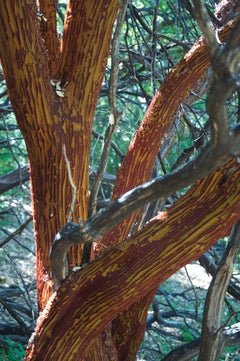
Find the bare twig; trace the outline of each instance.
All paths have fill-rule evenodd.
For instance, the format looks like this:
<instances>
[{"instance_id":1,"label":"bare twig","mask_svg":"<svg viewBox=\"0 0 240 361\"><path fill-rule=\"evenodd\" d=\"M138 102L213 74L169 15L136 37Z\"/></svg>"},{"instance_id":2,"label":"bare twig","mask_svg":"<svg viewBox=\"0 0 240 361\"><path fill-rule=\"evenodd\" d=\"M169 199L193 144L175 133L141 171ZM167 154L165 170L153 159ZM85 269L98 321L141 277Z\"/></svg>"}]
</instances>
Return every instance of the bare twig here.
<instances>
[{"instance_id":1,"label":"bare twig","mask_svg":"<svg viewBox=\"0 0 240 361\"><path fill-rule=\"evenodd\" d=\"M111 52L111 65L110 76L109 99L110 111L109 124L105 134L103 148L99 166L98 169L96 178L91 191L89 210L89 216L93 215L96 211L97 197L103 176L106 168L111 144L112 136L114 132L122 114L117 109L116 99L117 91L117 85L119 65L119 48L122 25L125 17L127 7L129 0L121 0L118 14L116 24L116 28L113 37Z\"/></svg>"},{"instance_id":2,"label":"bare twig","mask_svg":"<svg viewBox=\"0 0 240 361\"><path fill-rule=\"evenodd\" d=\"M22 233L25 228L26 228L28 224L32 222L33 217L32 216L30 217L22 224L21 225L18 229L11 234L0 243L0 248L7 243L17 235Z\"/></svg>"},{"instance_id":3,"label":"bare twig","mask_svg":"<svg viewBox=\"0 0 240 361\"><path fill-rule=\"evenodd\" d=\"M185 265L184 269L186 273L188 279L191 285L195 298L196 304L195 309L196 321L198 318L198 311L199 305L198 298L195 286L194 285L188 271L186 266Z\"/></svg>"},{"instance_id":4,"label":"bare twig","mask_svg":"<svg viewBox=\"0 0 240 361\"><path fill-rule=\"evenodd\" d=\"M111 141L111 146L112 148L120 158L121 159L123 159L124 155L119 148L115 142ZM104 140L104 136L96 131L97 130L92 129L92 135L96 138L102 140Z\"/></svg>"},{"instance_id":5,"label":"bare twig","mask_svg":"<svg viewBox=\"0 0 240 361\"><path fill-rule=\"evenodd\" d=\"M1 299L0 298L0 303L16 321L19 325L23 332L23 333L27 333L28 328L24 321L23 320L18 314L15 310L15 309L10 306L5 300Z\"/></svg>"},{"instance_id":6,"label":"bare twig","mask_svg":"<svg viewBox=\"0 0 240 361\"><path fill-rule=\"evenodd\" d=\"M153 18L152 35L152 40L151 59L151 74L152 88L153 94L154 96L157 90L155 75L156 69L156 52L157 36L157 32L156 28L157 24L157 19L159 4L159 0L156 0L156 4L155 5Z\"/></svg>"},{"instance_id":7,"label":"bare twig","mask_svg":"<svg viewBox=\"0 0 240 361\"><path fill-rule=\"evenodd\" d=\"M14 266L14 270L17 275L21 281L22 285L24 286L19 289L22 291L22 295L26 303L30 309L31 311L32 316L32 320L34 320L35 316L34 315L33 305L31 297L29 292L30 290L24 279L24 278L18 268L16 263L12 257L11 258L10 254L6 253L7 256L13 265Z\"/></svg>"}]
</instances>

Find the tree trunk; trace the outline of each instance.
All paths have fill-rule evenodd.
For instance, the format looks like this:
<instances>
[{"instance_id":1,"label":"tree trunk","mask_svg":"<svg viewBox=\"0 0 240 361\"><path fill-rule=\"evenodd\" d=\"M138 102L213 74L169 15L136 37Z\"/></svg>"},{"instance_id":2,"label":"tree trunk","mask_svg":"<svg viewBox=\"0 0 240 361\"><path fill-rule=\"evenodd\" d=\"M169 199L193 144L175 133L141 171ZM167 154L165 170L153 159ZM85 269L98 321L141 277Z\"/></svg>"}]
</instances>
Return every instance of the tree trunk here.
<instances>
[{"instance_id":1,"label":"tree trunk","mask_svg":"<svg viewBox=\"0 0 240 361\"><path fill-rule=\"evenodd\" d=\"M72 198L72 190L69 182L65 160L63 154L63 144L66 148L66 153L71 165L71 170L74 183L77 187L76 208L73 216L73 220L86 219L89 194L88 183L88 164L93 116L101 85L109 50L112 28L118 7L118 0L100 1L75 1L69 4L61 53L58 55L56 32L53 33L52 21L56 16L56 8L52 8L54 1L40 1L40 7L46 20L41 20L46 26L41 26L42 34L38 28L38 22L35 1L23 1L19 0L14 2L5 1L1 2L1 58L12 103L17 120L24 137L28 151L31 169L31 181L37 261L37 274L39 305L41 311L52 292L52 283L49 276L50 269L49 258L49 253L52 242L57 231L66 223ZM63 81L67 86L63 97L59 97L50 83L51 78ZM79 264L81 259L81 249L71 251L70 262L70 267Z\"/></svg>"}]
</instances>

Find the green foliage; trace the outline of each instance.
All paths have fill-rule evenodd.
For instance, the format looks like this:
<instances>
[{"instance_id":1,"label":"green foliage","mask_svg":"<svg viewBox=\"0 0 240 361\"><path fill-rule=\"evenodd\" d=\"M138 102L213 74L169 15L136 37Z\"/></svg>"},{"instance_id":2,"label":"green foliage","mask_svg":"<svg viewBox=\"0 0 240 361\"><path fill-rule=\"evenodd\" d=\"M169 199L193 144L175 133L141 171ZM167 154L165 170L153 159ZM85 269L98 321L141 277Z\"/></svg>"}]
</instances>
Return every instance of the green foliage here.
<instances>
[{"instance_id":1,"label":"green foliage","mask_svg":"<svg viewBox=\"0 0 240 361\"><path fill-rule=\"evenodd\" d=\"M1 350L0 351L0 361L19 361L24 360L25 352L23 347L20 343L16 343L9 339L10 338L5 338L4 341L5 345L6 343L6 348Z\"/></svg>"},{"instance_id":2,"label":"green foliage","mask_svg":"<svg viewBox=\"0 0 240 361\"><path fill-rule=\"evenodd\" d=\"M188 327L185 325L183 325L181 333L182 339L183 342L186 343L194 340L195 338L193 334L189 328L190 327Z\"/></svg>"},{"instance_id":3,"label":"green foliage","mask_svg":"<svg viewBox=\"0 0 240 361\"><path fill-rule=\"evenodd\" d=\"M21 165L27 164L27 154L25 144L22 136L20 130L19 130L13 113L9 114L11 115L3 116L0 120L0 164L1 173L4 174L16 169Z\"/></svg>"}]
</instances>

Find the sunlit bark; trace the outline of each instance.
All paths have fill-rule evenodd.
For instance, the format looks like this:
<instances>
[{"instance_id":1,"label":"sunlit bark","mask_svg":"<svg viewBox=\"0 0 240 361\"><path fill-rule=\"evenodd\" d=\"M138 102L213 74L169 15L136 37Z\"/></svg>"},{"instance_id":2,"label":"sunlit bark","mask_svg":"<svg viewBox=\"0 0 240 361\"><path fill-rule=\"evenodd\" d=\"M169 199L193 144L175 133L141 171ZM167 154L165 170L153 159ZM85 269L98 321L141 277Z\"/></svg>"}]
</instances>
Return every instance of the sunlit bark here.
<instances>
[{"instance_id":1,"label":"sunlit bark","mask_svg":"<svg viewBox=\"0 0 240 361\"><path fill-rule=\"evenodd\" d=\"M164 136L167 129L171 124L173 117L181 103L188 96L189 91L205 72L210 65L206 47L201 39L166 78L147 111L142 123L131 143L127 154L118 173L115 185L113 198L117 198L125 192L150 179L152 172L156 156L160 146L164 141ZM154 294L152 290L149 294L121 314L113 322L113 337L119 353L119 360L132 360L138 349L145 331L145 323L148 309ZM137 214L137 211L117 226L101 240L100 249L102 248L101 244L110 245L118 243L125 239L129 233ZM221 38L223 42L229 34L230 28L226 27L221 33ZM209 239L210 244L213 241ZM139 332L135 332L136 328Z\"/></svg>"},{"instance_id":2,"label":"sunlit bark","mask_svg":"<svg viewBox=\"0 0 240 361\"><path fill-rule=\"evenodd\" d=\"M51 354L51 360L55 361L61 356L62 361L74 360L74 351L77 347L82 357L87 353L95 339L108 323L133 303L142 298L185 264L197 259L221 237L227 235L231 226L239 219L240 203L240 185L238 181L240 173L240 165L233 161L223 169L216 172L197 184L180 200L167 211L160 214L139 232L126 241L108 250L95 261L76 273L72 272L65 281L57 294L51 301L39 320L33 344L29 346L29 356L27 360L48 360ZM37 356L31 357L31 353L35 350Z\"/></svg>"},{"instance_id":3,"label":"sunlit bark","mask_svg":"<svg viewBox=\"0 0 240 361\"><path fill-rule=\"evenodd\" d=\"M67 155L70 161L73 179L77 187L76 210L72 219L86 219L89 193L88 186L88 163L93 115L98 97L107 59L111 36L112 28L118 6L118 0L96 2L92 1L75 1L69 3L62 46L54 73L54 78L69 82L63 97L59 97L50 83L49 64L48 53L50 56L51 70L56 61L57 52L56 47L57 39L51 22L54 17L53 2L46 13L50 1L41 1L41 8L46 17L40 20L46 22L48 14L51 18L41 29L46 38L44 43L38 27L38 19L36 11L36 1L2 1L0 6L1 36L1 58L12 103L20 128L24 136L28 150L31 169L31 178L37 261L37 273L39 304L41 310L52 292L52 286L49 276L49 252L53 238L59 228L66 222L72 196L64 158L62 148L65 144ZM81 249L72 251L69 263L73 266L80 262L81 254ZM48 35L51 31L53 39Z\"/></svg>"}]
</instances>

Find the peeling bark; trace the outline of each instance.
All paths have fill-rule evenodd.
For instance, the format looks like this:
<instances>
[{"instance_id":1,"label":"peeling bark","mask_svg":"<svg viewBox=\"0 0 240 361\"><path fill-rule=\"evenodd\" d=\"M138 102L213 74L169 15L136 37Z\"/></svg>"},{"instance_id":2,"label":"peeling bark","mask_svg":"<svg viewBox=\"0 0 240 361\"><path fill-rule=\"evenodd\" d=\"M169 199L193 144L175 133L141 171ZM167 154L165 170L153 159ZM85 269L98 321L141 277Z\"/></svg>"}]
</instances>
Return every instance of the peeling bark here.
<instances>
[{"instance_id":1,"label":"peeling bark","mask_svg":"<svg viewBox=\"0 0 240 361\"><path fill-rule=\"evenodd\" d=\"M192 189L168 211L162 213L146 225L143 230L133 236L126 241L111 248L90 264L79 271L71 273L60 289L52 299L39 319L35 334L29 347L27 360L48 360L50 356L52 361L58 360L61 354L61 361L74 360L74 350L77 348L82 357L90 350L94 340L111 320L138 300L149 294L150 289L154 290L158 285L184 265L198 258L220 238L228 234L231 226L239 219L240 203L240 185L238 181L240 174L240 166L230 162L224 169L225 173L234 166L234 171L224 184L220 184L224 174L221 169L200 182ZM35 350L35 356L30 355ZM71 333L71 341L68 340Z\"/></svg>"},{"instance_id":2,"label":"peeling bark","mask_svg":"<svg viewBox=\"0 0 240 361\"><path fill-rule=\"evenodd\" d=\"M93 115L98 97L108 54L113 24L118 7L118 0L111 0L98 2L81 0L69 3L68 12L61 49L54 74L58 79L70 81L63 98L58 96L50 83L49 64L51 69L56 61L57 52L56 47L57 41L55 27L51 22L47 22L42 30L45 36L45 43L38 28L39 19L36 12L36 5L35 0L27 1L2 1L0 7L0 18L1 28L0 41L1 57L7 84L15 114L26 143L29 155L31 171L31 180L37 260L37 273L39 304L41 310L52 292L52 284L49 277L49 252L52 241L57 231L66 221L71 201L71 191L62 150L63 143L66 147L66 152L71 164L73 179L78 189L77 196L78 206L74 214L74 219L86 219L89 193L88 186L88 163ZM71 268L81 261L81 248L72 250L69 259ZM50 1L41 1L41 8L45 15L48 7L48 16L53 19L54 15L53 7L49 8ZM51 32L53 39L48 38Z\"/></svg>"}]
</instances>

